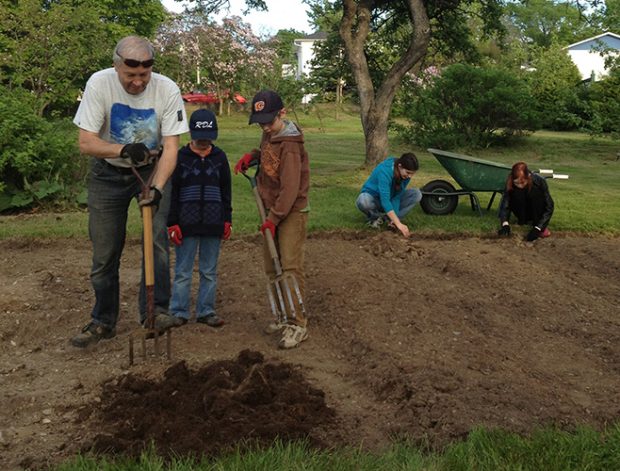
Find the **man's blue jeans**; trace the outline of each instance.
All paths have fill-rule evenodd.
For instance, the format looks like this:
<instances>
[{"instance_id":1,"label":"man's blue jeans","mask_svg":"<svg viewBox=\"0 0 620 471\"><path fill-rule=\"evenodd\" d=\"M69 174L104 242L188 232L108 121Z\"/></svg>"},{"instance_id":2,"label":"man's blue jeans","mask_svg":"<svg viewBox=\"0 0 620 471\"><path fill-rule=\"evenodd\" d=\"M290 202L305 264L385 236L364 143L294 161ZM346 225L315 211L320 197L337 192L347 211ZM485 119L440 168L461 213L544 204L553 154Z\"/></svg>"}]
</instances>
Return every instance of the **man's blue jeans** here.
<instances>
[{"instance_id":1,"label":"man's blue jeans","mask_svg":"<svg viewBox=\"0 0 620 471\"><path fill-rule=\"evenodd\" d=\"M203 236L193 237L184 237L181 245L175 247L176 258L175 273L170 309L170 314L186 320L190 318L190 307L192 276L196 252L199 251L199 268L200 278L198 294L196 302L196 314L197 318L215 315L215 308L217 277L217 267L220 248L220 237Z\"/></svg>"},{"instance_id":2,"label":"man's blue jeans","mask_svg":"<svg viewBox=\"0 0 620 471\"><path fill-rule=\"evenodd\" d=\"M126 227L129 206L132 200L141 191L141 185L133 173L122 172L101 159L91 158L91 170L88 183L89 233L93 248L93 260L91 274L91 281L95 292L96 302L91 314L93 323L109 328L115 327L119 314L119 298L120 294L119 279L120 261L126 238ZM164 189L158 210L153 217L153 232L155 281L154 294L156 310L167 311L170 295L169 255L166 223L170 204L170 183ZM140 319L141 323L146 317L146 291L144 281L144 260L142 266L142 275L139 299ZM146 182L152 170L150 166L140 171L141 176Z\"/></svg>"},{"instance_id":3,"label":"man's blue jeans","mask_svg":"<svg viewBox=\"0 0 620 471\"><path fill-rule=\"evenodd\" d=\"M357 208L365 214L369 222L386 216L386 211L381 207L380 198L369 193L364 192L359 194L356 203ZM401 221L422 198L422 194L420 190L416 188L413 188L404 190L400 197L400 208L397 214L398 217Z\"/></svg>"}]
</instances>

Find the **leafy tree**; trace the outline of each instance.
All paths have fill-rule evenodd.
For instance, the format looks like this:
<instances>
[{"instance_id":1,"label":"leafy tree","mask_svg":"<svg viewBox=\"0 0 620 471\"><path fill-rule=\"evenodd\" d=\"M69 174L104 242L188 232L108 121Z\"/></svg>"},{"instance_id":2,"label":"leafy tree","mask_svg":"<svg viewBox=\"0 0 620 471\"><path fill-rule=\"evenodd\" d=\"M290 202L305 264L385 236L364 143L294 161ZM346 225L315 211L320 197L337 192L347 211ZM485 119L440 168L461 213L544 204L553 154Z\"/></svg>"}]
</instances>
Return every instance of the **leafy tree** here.
<instances>
[{"instance_id":1,"label":"leafy tree","mask_svg":"<svg viewBox=\"0 0 620 471\"><path fill-rule=\"evenodd\" d=\"M30 91L36 99L32 104L37 115L41 116L50 105L62 106L76 101L78 91L92 71L96 70L104 60L104 48L106 57L111 58L111 40L92 4L82 3L75 7L68 2L60 3L53 3L42 9L40 0L24 0L11 5L4 1L0 6L0 34L2 49L0 57L0 69L2 73L2 82L10 89L22 88Z\"/></svg>"},{"instance_id":2,"label":"leafy tree","mask_svg":"<svg viewBox=\"0 0 620 471\"><path fill-rule=\"evenodd\" d=\"M177 2L186 4L185 12L201 15L206 18L220 11L231 4L229 0L174 0ZM264 11L268 9L264 0L245 0L247 8L244 14L253 9Z\"/></svg>"},{"instance_id":3,"label":"leafy tree","mask_svg":"<svg viewBox=\"0 0 620 471\"><path fill-rule=\"evenodd\" d=\"M22 0L18 2L0 2L0 60L1 82L11 89L23 88L32 92L37 97L33 105L38 116L56 110L64 111L74 108L79 91L93 71L110 66L113 46L122 37L129 34L150 36L165 16L165 11L159 0L76 0L72 1L50 0Z\"/></svg>"},{"instance_id":4,"label":"leafy tree","mask_svg":"<svg viewBox=\"0 0 620 471\"><path fill-rule=\"evenodd\" d=\"M594 31L589 27L588 19L576 4L569 1L563 1L559 2L546 0L521 0L514 2L506 3L507 16L512 24L516 26L521 36L520 40L524 43L541 47L549 47L556 42L565 46L574 42L592 35Z\"/></svg>"},{"instance_id":5,"label":"leafy tree","mask_svg":"<svg viewBox=\"0 0 620 471\"><path fill-rule=\"evenodd\" d=\"M340 4L320 1L310 2L309 16L311 21L319 31L327 33L327 39L314 43L314 57L311 64L312 68L306 84L308 89L317 94L325 100L332 96L345 93L356 96L355 83L350 67L347 61L343 43L339 33L339 26L342 16L342 9Z\"/></svg>"},{"instance_id":6,"label":"leafy tree","mask_svg":"<svg viewBox=\"0 0 620 471\"><path fill-rule=\"evenodd\" d=\"M410 121L410 127L396 127L404 138L419 145L443 148L460 147L487 147L495 143L504 142L517 135L537 129L537 121L532 98L526 83L506 69L489 67L478 67L462 64L456 64L447 68L438 76L436 70L429 70L428 75L417 82L410 107L404 112Z\"/></svg>"},{"instance_id":7,"label":"leafy tree","mask_svg":"<svg viewBox=\"0 0 620 471\"><path fill-rule=\"evenodd\" d=\"M79 6L84 5L95 10L106 25L113 36L119 39L127 34L134 34L149 38L153 36L159 25L166 19L166 10L159 0L76 0L74 5ZM65 3L61 0L55 0L59 3Z\"/></svg>"},{"instance_id":8,"label":"leafy tree","mask_svg":"<svg viewBox=\"0 0 620 471\"><path fill-rule=\"evenodd\" d=\"M253 34L250 26L237 17L223 19L222 25L207 21L201 13L195 13L179 16L160 30L155 43L164 58L164 64L174 70L177 81L183 90L197 89L205 82L209 90L217 94L220 100L220 115L223 111L224 103L230 104L233 100L233 94L246 88L254 89L257 84L264 83L265 77L272 73L275 59L274 50L265 46L258 37Z\"/></svg>"},{"instance_id":9,"label":"leafy tree","mask_svg":"<svg viewBox=\"0 0 620 471\"><path fill-rule=\"evenodd\" d=\"M278 64L297 64L297 59L294 44L294 40L305 36L306 34L293 29L285 29L277 31L276 35L267 40L265 46L274 50Z\"/></svg>"},{"instance_id":10,"label":"leafy tree","mask_svg":"<svg viewBox=\"0 0 620 471\"><path fill-rule=\"evenodd\" d=\"M597 34L604 31L619 33L620 31L620 0L607 0L601 1L596 1L586 2L590 8L588 19L593 28L595 28Z\"/></svg>"},{"instance_id":11,"label":"leafy tree","mask_svg":"<svg viewBox=\"0 0 620 471\"><path fill-rule=\"evenodd\" d=\"M466 6L476 2L479 6L478 14L484 23L484 34L500 30L501 5L500 0L455 0L448 2L433 0L426 2L419 0L344 0L337 2L328 2L324 0L307 0L316 5L327 4L342 9L338 29L354 81L357 87L366 146L366 165L374 165L388 154L388 121L394 97L408 71L421 69L429 49L445 56L457 52L464 57L473 57L476 53L467 20L473 11Z\"/></svg>"},{"instance_id":12,"label":"leafy tree","mask_svg":"<svg viewBox=\"0 0 620 471\"><path fill-rule=\"evenodd\" d=\"M578 69L572 61L565 50L558 46L547 48L535 48L531 65L533 70L526 75L530 85L536 108L541 115L543 127L556 130L567 130L576 129L582 126L582 115L585 111L585 105L579 99L578 89L581 79Z\"/></svg>"},{"instance_id":13,"label":"leafy tree","mask_svg":"<svg viewBox=\"0 0 620 471\"><path fill-rule=\"evenodd\" d=\"M610 71L609 75L602 80L593 83L590 87L590 99L593 115L592 119L588 122L587 127L592 134L599 134L608 133L616 139L620 139L620 121L618 118L620 114L620 67L616 66Z\"/></svg>"}]
</instances>

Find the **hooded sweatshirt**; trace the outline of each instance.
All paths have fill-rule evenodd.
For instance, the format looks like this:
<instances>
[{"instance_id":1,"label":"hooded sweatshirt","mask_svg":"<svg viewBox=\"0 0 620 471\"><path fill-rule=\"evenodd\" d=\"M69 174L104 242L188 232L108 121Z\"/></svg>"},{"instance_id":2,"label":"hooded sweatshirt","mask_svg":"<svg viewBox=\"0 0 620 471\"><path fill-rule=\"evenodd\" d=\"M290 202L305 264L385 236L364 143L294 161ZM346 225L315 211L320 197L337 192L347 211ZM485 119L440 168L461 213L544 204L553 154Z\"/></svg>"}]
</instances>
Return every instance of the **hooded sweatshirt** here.
<instances>
[{"instance_id":1,"label":"hooded sweatshirt","mask_svg":"<svg viewBox=\"0 0 620 471\"><path fill-rule=\"evenodd\" d=\"M257 187L261 198L268 212L268 219L277 225L292 211L302 211L307 210L308 204L309 176L309 159L304 147L304 135L295 123L285 120L283 129L276 135L263 133L261 144L260 170L257 176Z\"/></svg>"},{"instance_id":2,"label":"hooded sweatshirt","mask_svg":"<svg viewBox=\"0 0 620 471\"><path fill-rule=\"evenodd\" d=\"M179 225L184 236L222 236L224 229L224 222L232 222L231 191L231 178L229 164L225 153L217 147L213 146L210 153L204 158L192 151L189 144L179 150L177 165L172 176L172 194L170 211L168 217L168 226Z\"/></svg>"}]
</instances>

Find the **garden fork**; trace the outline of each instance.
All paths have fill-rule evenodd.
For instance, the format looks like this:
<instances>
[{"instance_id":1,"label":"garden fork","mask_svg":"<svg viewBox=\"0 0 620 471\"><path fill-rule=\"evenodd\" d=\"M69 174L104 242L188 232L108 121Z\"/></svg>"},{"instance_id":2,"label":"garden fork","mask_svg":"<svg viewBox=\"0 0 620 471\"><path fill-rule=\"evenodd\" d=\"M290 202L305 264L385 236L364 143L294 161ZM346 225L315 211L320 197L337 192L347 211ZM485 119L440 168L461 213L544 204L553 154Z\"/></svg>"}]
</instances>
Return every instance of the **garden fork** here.
<instances>
[{"instance_id":1,"label":"garden fork","mask_svg":"<svg viewBox=\"0 0 620 471\"><path fill-rule=\"evenodd\" d=\"M143 246L145 278L146 298L146 316L144 328L137 329L129 334L129 365L133 365L134 361L134 336L141 340L142 350L142 357L146 360L147 355L146 346L146 340L153 338L155 355L159 357L159 337L163 332L155 328L154 301L154 262L153 239L153 206L142 206L141 211L143 226ZM146 182L142 178L136 167L132 165L132 170L141 185L141 198L148 198L152 181L157 169L158 159L162 152L157 152L153 154L154 160L154 164L152 172ZM171 329L166 329L166 355L167 359L171 359Z\"/></svg>"}]
</instances>

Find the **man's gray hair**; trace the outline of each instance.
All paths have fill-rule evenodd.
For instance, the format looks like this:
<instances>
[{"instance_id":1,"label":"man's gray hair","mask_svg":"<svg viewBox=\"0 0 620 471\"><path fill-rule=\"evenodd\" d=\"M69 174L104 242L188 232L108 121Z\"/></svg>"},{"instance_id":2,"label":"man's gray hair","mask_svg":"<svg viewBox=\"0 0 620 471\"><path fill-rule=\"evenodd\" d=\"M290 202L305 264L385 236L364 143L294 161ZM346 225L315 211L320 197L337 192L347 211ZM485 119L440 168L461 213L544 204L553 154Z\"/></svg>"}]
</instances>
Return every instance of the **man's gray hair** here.
<instances>
[{"instance_id":1,"label":"man's gray hair","mask_svg":"<svg viewBox=\"0 0 620 471\"><path fill-rule=\"evenodd\" d=\"M133 58L141 56L145 52L149 53L150 57L148 58L154 58L155 54L155 51L151 43L145 38L138 36L128 36L121 39L117 44L113 54L113 62L118 64L122 63L124 57L125 58ZM122 55L123 59L119 56Z\"/></svg>"}]
</instances>

